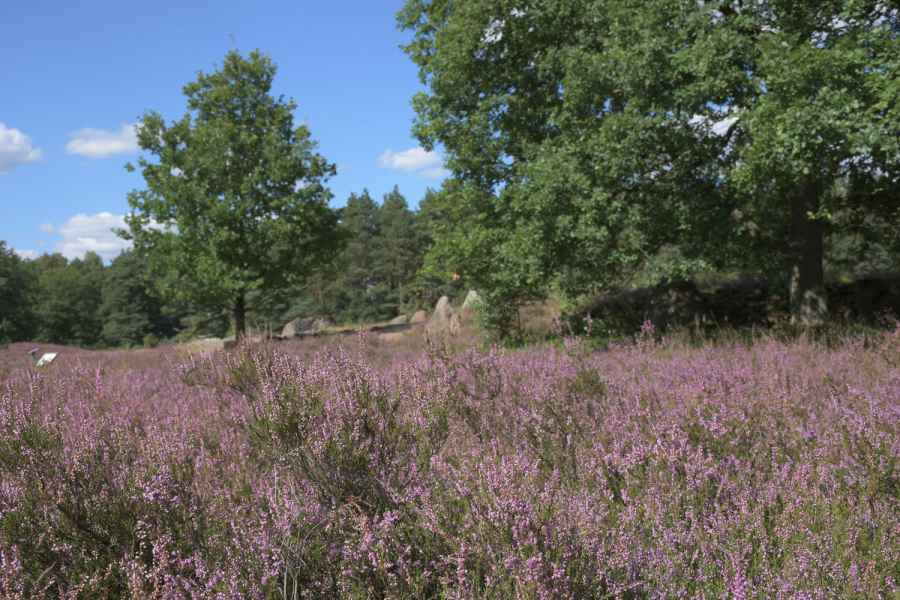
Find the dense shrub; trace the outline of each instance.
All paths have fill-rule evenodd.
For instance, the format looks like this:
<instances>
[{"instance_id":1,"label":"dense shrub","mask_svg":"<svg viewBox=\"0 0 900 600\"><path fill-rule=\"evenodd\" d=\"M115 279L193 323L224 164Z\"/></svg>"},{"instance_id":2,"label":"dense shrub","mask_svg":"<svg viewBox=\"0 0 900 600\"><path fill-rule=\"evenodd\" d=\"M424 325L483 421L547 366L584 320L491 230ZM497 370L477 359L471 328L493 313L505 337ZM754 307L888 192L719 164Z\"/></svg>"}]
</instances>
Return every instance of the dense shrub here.
<instances>
[{"instance_id":1,"label":"dense shrub","mask_svg":"<svg viewBox=\"0 0 900 600\"><path fill-rule=\"evenodd\" d=\"M631 335L648 319L661 331L687 327L706 333L721 327L731 328L770 327L789 313L787 289L762 279L740 279L701 287L691 281L666 281L657 285L604 294L587 301L573 311L570 324L576 331L583 331L590 320L595 333L611 336ZM900 316L900 274L883 274L859 279L851 282L830 282L826 287L828 306L835 319L845 323L877 324L887 315Z\"/></svg>"}]
</instances>

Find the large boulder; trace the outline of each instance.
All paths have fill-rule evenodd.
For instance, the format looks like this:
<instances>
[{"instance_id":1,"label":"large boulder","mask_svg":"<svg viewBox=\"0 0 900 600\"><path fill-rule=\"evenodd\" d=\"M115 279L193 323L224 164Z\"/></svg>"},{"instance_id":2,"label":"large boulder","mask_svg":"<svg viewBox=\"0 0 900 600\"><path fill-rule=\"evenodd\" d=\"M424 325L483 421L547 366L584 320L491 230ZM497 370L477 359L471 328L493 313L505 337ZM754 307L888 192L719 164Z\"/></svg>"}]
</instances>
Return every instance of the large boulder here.
<instances>
[{"instance_id":1,"label":"large boulder","mask_svg":"<svg viewBox=\"0 0 900 600\"><path fill-rule=\"evenodd\" d=\"M426 323L428 320L428 313L423 310L418 310L410 317L409 322L411 324L417 324Z\"/></svg>"},{"instance_id":2,"label":"large boulder","mask_svg":"<svg viewBox=\"0 0 900 600\"><path fill-rule=\"evenodd\" d=\"M395 344L400 343L407 339L407 334L403 332L388 332L378 334L378 339L382 342L388 344Z\"/></svg>"},{"instance_id":3,"label":"large boulder","mask_svg":"<svg viewBox=\"0 0 900 600\"><path fill-rule=\"evenodd\" d=\"M289 322L282 328L281 338L290 338L307 335L314 335L323 331L333 324L328 318L321 317L296 318Z\"/></svg>"},{"instance_id":4,"label":"large boulder","mask_svg":"<svg viewBox=\"0 0 900 600\"><path fill-rule=\"evenodd\" d=\"M198 338L185 343L178 347L189 353L205 354L226 349L229 347L227 340L220 338Z\"/></svg>"},{"instance_id":5,"label":"large boulder","mask_svg":"<svg viewBox=\"0 0 900 600\"><path fill-rule=\"evenodd\" d=\"M470 290L466 296L461 308L462 308L462 311L468 312L472 312L477 309L479 305L483 304L483 301L479 294L474 290Z\"/></svg>"},{"instance_id":6,"label":"large boulder","mask_svg":"<svg viewBox=\"0 0 900 600\"><path fill-rule=\"evenodd\" d=\"M458 335L460 328L460 317L450 304L450 299L446 296L442 296L436 305L434 311L425 328L426 335L430 338L434 339L442 337L453 336Z\"/></svg>"},{"instance_id":7,"label":"large boulder","mask_svg":"<svg viewBox=\"0 0 900 600\"><path fill-rule=\"evenodd\" d=\"M410 321L406 315L399 315L387 323L390 325L405 325Z\"/></svg>"}]
</instances>

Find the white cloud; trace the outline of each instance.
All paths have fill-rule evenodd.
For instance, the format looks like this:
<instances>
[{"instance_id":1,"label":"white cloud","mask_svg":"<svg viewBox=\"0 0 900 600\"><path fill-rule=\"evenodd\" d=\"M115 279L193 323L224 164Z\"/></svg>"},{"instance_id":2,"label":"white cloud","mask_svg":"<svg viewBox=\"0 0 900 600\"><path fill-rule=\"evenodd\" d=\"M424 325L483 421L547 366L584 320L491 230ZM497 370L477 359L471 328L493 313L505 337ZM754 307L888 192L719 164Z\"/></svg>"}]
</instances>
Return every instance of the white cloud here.
<instances>
[{"instance_id":1,"label":"white cloud","mask_svg":"<svg viewBox=\"0 0 900 600\"><path fill-rule=\"evenodd\" d=\"M50 234L54 233L55 229L55 228L52 224L48 223L44 223L39 226L40 230L45 233Z\"/></svg>"},{"instance_id":2,"label":"white cloud","mask_svg":"<svg viewBox=\"0 0 900 600\"><path fill-rule=\"evenodd\" d=\"M125 154L138 152L137 133L136 124L125 124L117 131L110 131L99 129L87 128L76 131L70 134L70 140L66 147L68 153L96 159L109 157L118 154Z\"/></svg>"},{"instance_id":3,"label":"white cloud","mask_svg":"<svg viewBox=\"0 0 900 600\"><path fill-rule=\"evenodd\" d=\"M118 237L113 230L119 228L127 229L124 216L107 212L101 212L93 215L81 214L76 214L58 228L62 239L57 245L56 250L68 258L82 258L88 250L95 252L106 260L111 260L124 250L129 249L131 242Z\"/></svg>"},{"instance_id":4,"label":"white cloud","mask_svg":"<svg viewBox=\"0 0 900 600\"><path fill-rule=\"evenodd\" d=\"M420 172L420 174L426 178L435 180L444 178L449 177L451 173L448 169L441 167L437 167L435 168L427 169Z\"/></svg>"},{"instance_id":5,"label":"white cloud","mask_svg":"<svg viewBox=\"0 0 900 600\"><path fill-rule=\"evenodd\" d=\"M388 149L379 156L378 163L381 167L400 171L417 173L429 179L439 179L449 175L449 171L443 167L443 160L436 151L427 151L419 146L407 150L398 152Z\"/></svg>"},{"instance_id":6,"label":"white cloud","mask_svg":"<svg viewBox=\"0 0 900 600\"><path fill-rule=\"evenodd\" d=\"M36 161L40 159L42 154L41 150L32 146L30 138L25 134L19 130L12 128L8 128L4 123L0 122L0 174L6 173L16 166Z\"/></svg>"},{"instance_id":7,"label":"white cloud","mask_svg":"<svg viewBox=\"0 0 900 600\"><path fill-rule=\"evenodd\" d=\"M13 250L20 258L28 260L32 260L38 258L39 254L36 250L27 249L25 250Z\"/></svg>"},{"instance_id":8,"label":"white cloud","mask_svg":"<svg viewBox=\"0 0 900 600\"><path fill-rule=\"evenodd\" d=\"M106 212L102 212L91 215L80 213L73 216L56 230L62 239L56 244L56 251L71 259L76 258L82 258L86 252L93 251L99 255L105 260L111 260L123 251L132 247L131 241L120 238L113 230L120 229L129 229L125 219L125 215ZM163 231L177 232L176 226L163 226L151 219L147 227Z\"/></svg>"}]
</instances>

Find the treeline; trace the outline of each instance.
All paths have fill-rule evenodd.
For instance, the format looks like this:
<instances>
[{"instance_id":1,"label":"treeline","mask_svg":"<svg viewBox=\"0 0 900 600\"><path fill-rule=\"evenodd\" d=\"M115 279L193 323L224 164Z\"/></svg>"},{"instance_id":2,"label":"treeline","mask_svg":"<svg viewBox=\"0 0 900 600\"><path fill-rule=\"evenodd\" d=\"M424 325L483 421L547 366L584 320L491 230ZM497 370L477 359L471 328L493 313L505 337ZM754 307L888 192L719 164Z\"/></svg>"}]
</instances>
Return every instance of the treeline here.
<instances>
[{"instance_id":1,"label":"treeline","mask_svg":"<svg viewBox=\"0 0 900 600\"><path fill-rule=\"evenodd\" d=\"M232 325L227 310L216 310L171 299L158 290L145 257L134 251L125 251L106 266L97 254L89 252L84 258L69 260L60 254L47 254L32 260L22 259L0 240L0 342L30 340L93 347L152 345L164 340L185 339L200 335L224 336L231 333ZM338 209L340 250L329 262L321 264L303 283L270 298L254 298L248 318L252 329L277 331L283 323L295 317L324 316L338 323L380 320L434 301L441 294L453 291L453 284L420 273L424 256L432 242L434 231L434 195L430 190L415 212L396 186L379 204L367 191L351 195L344 208Z\"/></svg>"},{"instance_id":2,"label":"treeline","mask_svg":"<svg viewBox=\"0 0 900 600\"><path fill-rule=\"evenodd\" d=\"M386 319L434 302L444 293L453 292L455 284L446 278L432 276L422 270L424 258L433 241L440 217L436 207L436 194L429 189L416 212L411 210L404 196L396 187L378 204L365 189L361 194L351 194L344 208L340 209L340 227L345 239L344 248L333 262L313 273L306 285L290 294L291 303L281 307L280 317L307 315L327 316L336 322L356 322Z\"/></svg>"},{"instance_id":3,"label":"treeline","mask_svg":"<svg viewBox=\"0 0 900 600\"><path fill-rule=\"evenodd\" d=\"M69 260L60 254L46 254L34 260L22 260L0 240L0 342L31 340L92 347L147 344L176 335L191 314L185 308L168 304L159 297L146 277L146 262L134 252L124 252L107 267L96 253L90 252L80 259Z\"/></svg>"}]
</instances>

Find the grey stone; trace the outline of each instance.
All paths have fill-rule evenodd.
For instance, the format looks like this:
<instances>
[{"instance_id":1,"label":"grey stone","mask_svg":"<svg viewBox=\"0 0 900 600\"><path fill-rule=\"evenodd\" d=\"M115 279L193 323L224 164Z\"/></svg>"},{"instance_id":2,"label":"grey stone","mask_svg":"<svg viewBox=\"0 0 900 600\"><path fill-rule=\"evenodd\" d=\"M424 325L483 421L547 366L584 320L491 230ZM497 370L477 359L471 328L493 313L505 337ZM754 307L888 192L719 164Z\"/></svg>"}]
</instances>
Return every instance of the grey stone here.
<instances>
[{"instance_id":1,"label":"grey stone","mask_svg":"<svg viewBox=\"0 0 900 600\"><path fill-rule=\"evenodd\" d=\"M442 296L439 300L431 317L426 325L425 330L427 336L432 339L440 337L453 336L458 335L460 330L460 318L451 305L448 296Z\"/></svg>"},{"instance_id":2,"label":"grey stone","mask_svg":"<svg viewBox=\"0 0 900 600\"><path fill-rule=\"evenodd\" d=\"M399 343L405 340L407 336L404 332L390 332L379 334L378 339L382 342L389 344Z\"/></svg>"},{"instance_id":3,"label":"grey stone","mask_svg":"<svg viewBox=\"0 0 900 600\"><path fill-rule=\"evenodd\" d=\"M283 328L281 334L281 338L291 338L302 335L312 335L321 332L331 326L332 322L328 319L324 317L310 317L294 319L286 324Z\"/></svg>"},{"instance_id":4,"label":"grey stone","mask_svg":"<svg viewBox=\"0 0 900 600\"><path fill-rule=\"evenodd\" d=\"M412 316L409 321L409 323L414 324L424 323L428 321L428 315L426 311L422 310L417 310Z\"/></svg>"},{"instance_id":5,"label":"grey stone","mask_svg":"<svg viewBox=\"0 0 900 600\"><path fill-rule=\"evenodd\" d=\"M208 353L226 349L230 346L228 340L220 338L197 338L180 346L189 353Z\"/></svg>"},{"instance_id":6,"label":"grey stone","mask_svg":"<svg viewBox=\"0 0 900 600\"><path fill-rule=\"evenodd\" d=\"M470 290L466 296L462 306L462 311L474 311L483 301L479 294L474 290Z\"/></svg>"}]
</instances>

